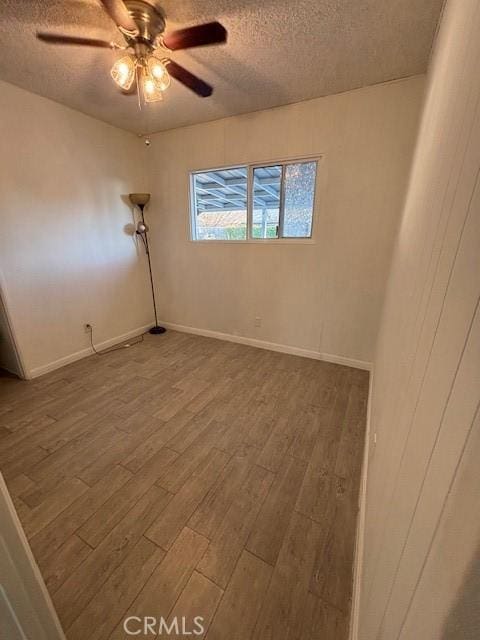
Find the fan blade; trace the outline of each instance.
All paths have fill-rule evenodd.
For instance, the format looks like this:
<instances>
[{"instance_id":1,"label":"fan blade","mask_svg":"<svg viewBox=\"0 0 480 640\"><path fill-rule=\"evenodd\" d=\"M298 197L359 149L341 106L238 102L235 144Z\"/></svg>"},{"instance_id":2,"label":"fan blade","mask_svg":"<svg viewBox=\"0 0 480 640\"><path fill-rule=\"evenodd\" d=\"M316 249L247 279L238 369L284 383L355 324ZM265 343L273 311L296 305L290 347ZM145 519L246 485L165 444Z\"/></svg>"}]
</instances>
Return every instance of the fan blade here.
<instances>
[{"instance_id":1,"label":"fan blade","mask_svg":"<svg viewBox=\"0 0 480 640\"><path fill-rule=\"evenodd\" d=\"M167 61L167 70L171 76L201 97L207 97L211 95L214 89L208 84L172 60Z\"/></svg>"},{"instance_id":2,"label":"fan blade","mask_svg":"<svg viewBox=\"0 0 480 640\"><path fill-rule=\"evenodd\" d=\"M177 50L200 46L215 44L225 43L227 39L227 30L218 22L212 22L175 31L163 37L163 41L166 47L171 50Z\"/></svg>"},{"instance_id":3,"label":"fan blade","mask_svg":"<svg viewBox=\"0 0 480 640\"><path fill-rule=\"evenodd\" d=\"M36 36L40 40L47 43L56 44L76 45L106 48L114 48L113 43L96 39L73 36L58 34L37 32Z\"/></svg>"},{"instance_id":4,"label":"fan blade","mask_svg":"<svg viewBox=\"0 0 480 640\"><path fill-rule=\"evenodd\" d=\"M129 35L134 35L138 34L138 28L123 1L124 0L100 0L105 10L119 28Z\"/></svg>"}]
</instances>

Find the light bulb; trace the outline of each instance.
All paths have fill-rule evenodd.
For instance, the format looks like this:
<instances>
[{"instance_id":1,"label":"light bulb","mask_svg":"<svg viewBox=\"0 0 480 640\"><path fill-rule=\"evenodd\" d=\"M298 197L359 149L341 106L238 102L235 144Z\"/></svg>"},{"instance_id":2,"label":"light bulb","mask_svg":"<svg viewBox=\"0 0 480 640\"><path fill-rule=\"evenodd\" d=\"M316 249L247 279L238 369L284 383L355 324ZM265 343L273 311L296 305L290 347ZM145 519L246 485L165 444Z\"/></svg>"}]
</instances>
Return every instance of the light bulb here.
<instances>
[{"instance_id":1,"label":"light bulb","mask_svg":"<svg viewBox=\"0 0 480 640\"><path fill-rule=\"evenodd\" d=\"M145 68L144 71L142 81L143 94L145 102L154 102L162 100L163 98L161 90L159 90L153 78Z\"/></svg>"},{"instance_id":2,"label":"light bulb","mask_svg":"<svg viewBox=\"0 0 480 640\"><path fill-rule=\"evenodd\" d=\"M149 229L148 225L140 221L137 225L137 229L136 230L138 234L143 234L148 232L149 230Z\"/></svg>"},{"instance_id":3,"label":"light bulb","mask_svg":"<svg viewBox=\"0 0 480 640\"><path fill-rule=\"evenodd\" d=\"M152 64L150 69L151 73L156 80L160 80L164 75L165 74L165 70L162 64L158 62L154 62L156 63Z\"/></svg>"},{"instance_id":4,"label":"light bulb","mask_svg":"<svg viewBox=\"0 0 480 640\"><path fill-rule=\"evenodd\" d=\"M122 90L127 91L131 88L135 77L135 60L130 56L125 56L122 58L117 60L114 64L111 70L111 75L115 82Z\"/></svg>"},{"instance_id":5,"label":"light bulb","mask_svg":"<svg viewBox=\"0 0 480 640\"><path fill-rule=\"evenodd\" d=\"M155 84L157 89L161 91L165 91L169 87L170 83L170 77L164 64L158 59L153 56L150 56L147 61L148 72L150 76L153 80Z\"/></svg>"},{"instance_id":6,"label":"light bulb","mask_svg":"<svg viewBox=\"0 0 480 640\"><path fill-rule=\"evenodd\" d=\"M144 87L147 94L152 95L154 94L155 90L155 85L153 80L149 78L147 78L144 83Z\"/></svg>"}]
</instances>

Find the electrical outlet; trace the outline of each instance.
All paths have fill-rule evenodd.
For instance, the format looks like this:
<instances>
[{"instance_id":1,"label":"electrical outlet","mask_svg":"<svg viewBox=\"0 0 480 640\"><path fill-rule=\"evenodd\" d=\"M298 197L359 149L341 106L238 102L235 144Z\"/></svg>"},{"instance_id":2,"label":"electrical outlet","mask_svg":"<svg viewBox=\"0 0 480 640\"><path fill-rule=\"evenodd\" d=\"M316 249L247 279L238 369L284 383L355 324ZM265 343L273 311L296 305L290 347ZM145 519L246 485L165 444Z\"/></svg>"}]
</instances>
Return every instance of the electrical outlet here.
<instances>
[{"instance_id":1,"label":"electrical outlet","mask_svg":"<svg viewBox=\"0 0 480 640\"><path fill-rule=\"evenodd\" d=\"M83 324L85 333L87 333L91 332L92 328L92 325L88 323Z\"/></svg>"},{"instance_id":2,"label":"electrical outlet","mask_svg":"<svg viewBox=\"0 0 480 640\"><path fill-rule=\"evenodd\" d=\"M254 322L254 326L257 327L261 327L262 323L262 321L261 317L255 317Z\"/></svg>"}]
</instances>

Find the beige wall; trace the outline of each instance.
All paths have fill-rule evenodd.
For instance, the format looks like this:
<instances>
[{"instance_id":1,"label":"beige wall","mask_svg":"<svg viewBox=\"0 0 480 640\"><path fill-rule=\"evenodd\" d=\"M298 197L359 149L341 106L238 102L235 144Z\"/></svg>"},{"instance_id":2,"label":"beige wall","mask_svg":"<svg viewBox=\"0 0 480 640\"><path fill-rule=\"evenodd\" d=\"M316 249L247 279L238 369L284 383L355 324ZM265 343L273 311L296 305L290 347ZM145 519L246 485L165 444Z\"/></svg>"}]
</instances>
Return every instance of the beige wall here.
<instances>
[{"instance_id":1,"label":"beige wall","mask_svg":"<svg viewBox=\"0 0 480 640\"><path fill-rule=\"evenodd\" d=\"M385 283L411 161L424 87L424 77L413 78L292 105L165 132L152 137L152 145L147 150L152 203L148 213L152 232L152 245L160 316L163 321L307 349L312 352L342 356L359 364L372 361ZM189 241L189 171L237 164L316 155L324 156L320 168L313 244L193 243ZM254 327L254 317L262 317L262 327Z\"/></svg>"},{"instance_id":2,"label":"beige wall","mask_svg":"<svg viewBox=\"0 0 480 640\"><path fill-rule=\"evenodd\" d=\"M480 105L480 3L476 0L450 0L447 4L431 71L430 85L389 285L375 362L372 403L363 576L360 595L359 640L466 640L480 636L479 606L480 478L480 425L478 415L480 384Z\"/></svg>"},{"instance_id":3,"label":"beige wall","mask_svg":"<svg viewBox=\"0 0 480 640\"><path fill-rule=\"evenodd\" d=\"M132 212L120 196L145 188L143 162L144 150L139 140L132 135L5 83L0 83L0 121L2 152L0 163L0 265L6 302L13 321L17 342L27 370L36 374L51 365L88 348L89 340L82 326L86 321L94 325L96 341L102 342L148 324L151 318L148 283L143 256L130 236L124 232L124 226L132 222Z\"/></svg>"},{"instance_id":4,"label":"beige wall","mask_svg":"<svg viewBox=\"0 0 480 640\"><path fill-rule=\"evenodd\" d=\"M2 136L0 271L5 297L26 371L33 376L88 353L89 340L82 327L86 321L94 325L96 342L102 343L149 324L152 316L143 253L123 228L133 221L131 210L120 196L148 188L153 194L149 215L160 316L165 321L343 357L353 364L366 365L371 361L390 256L409 168L424 85L422 76L412 79L154 135L149 149L134 136L5 83L0 83L0 117ZM313 243L272 245L236 244L201 245L189 242L188 170L314 154L322 155ZM254 317L262 317L262 327L254 327Z\"/></svg>"}]
</instances>

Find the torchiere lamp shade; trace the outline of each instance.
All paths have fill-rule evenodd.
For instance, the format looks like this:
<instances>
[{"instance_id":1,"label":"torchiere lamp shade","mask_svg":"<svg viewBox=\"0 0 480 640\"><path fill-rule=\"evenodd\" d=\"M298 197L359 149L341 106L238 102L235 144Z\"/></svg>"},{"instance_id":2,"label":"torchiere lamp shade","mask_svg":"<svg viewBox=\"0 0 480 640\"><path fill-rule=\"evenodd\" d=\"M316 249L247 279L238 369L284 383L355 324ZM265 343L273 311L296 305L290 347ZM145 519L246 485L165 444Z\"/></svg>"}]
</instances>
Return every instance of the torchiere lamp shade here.
<instances>
[{"instance_id":1,"label":"torchiere lamp shade","mask_svg":"<svg viewBox=\"0 0 480 640\"><path fill-rule=\"evenodd\" d=\"M130 193L129 196L130 202L134 205L138 206L143 207L149 202L150 198L150 194L148 193Z\"/></svg>"}]
</instances>

